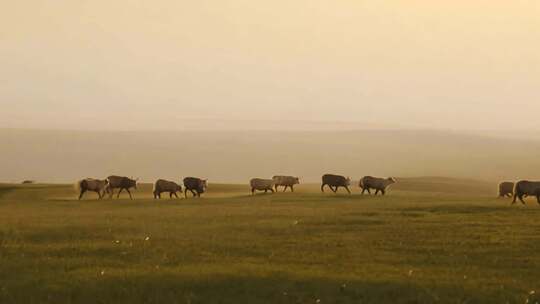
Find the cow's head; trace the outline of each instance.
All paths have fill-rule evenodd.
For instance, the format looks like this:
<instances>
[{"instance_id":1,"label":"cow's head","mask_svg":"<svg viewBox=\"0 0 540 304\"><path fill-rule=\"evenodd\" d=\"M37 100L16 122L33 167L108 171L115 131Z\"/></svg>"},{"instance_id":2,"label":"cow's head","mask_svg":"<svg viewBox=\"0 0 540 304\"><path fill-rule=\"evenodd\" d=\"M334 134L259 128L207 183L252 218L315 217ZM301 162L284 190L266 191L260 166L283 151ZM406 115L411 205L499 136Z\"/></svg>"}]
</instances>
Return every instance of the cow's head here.
<instances>
[{"instance_id":1,"label":"cow's head","mask_svg":"<svg viewBox=\"0 0 540 304\"><path fill-rule=\"evenodd\" d=\"M207 184L207 180L204 180L200 179L198 184L197 187L197 192L202 193L206 192Z\"/></svg>"},{"instance_id":2,"label":"cow's head","mask_svg":"<svg viewBox=\"0 0 540 304\"><path fill-rule=\"evenodd\" d=\"M300 180L299 182L300 178L299 177L295 177L294 180L294 184L300 184Z\"/></svg>"},{"instance_id":3,"label":"cow's head","mask_svg":"<svg viewBox=\"0 0 540 304\"><path fill-rule=\"evenodd\" d=\"M396 183L396 182L395 178L391 177L387 178L387 180L388 180L390 184Z\"/></svg>"}]
</instances>

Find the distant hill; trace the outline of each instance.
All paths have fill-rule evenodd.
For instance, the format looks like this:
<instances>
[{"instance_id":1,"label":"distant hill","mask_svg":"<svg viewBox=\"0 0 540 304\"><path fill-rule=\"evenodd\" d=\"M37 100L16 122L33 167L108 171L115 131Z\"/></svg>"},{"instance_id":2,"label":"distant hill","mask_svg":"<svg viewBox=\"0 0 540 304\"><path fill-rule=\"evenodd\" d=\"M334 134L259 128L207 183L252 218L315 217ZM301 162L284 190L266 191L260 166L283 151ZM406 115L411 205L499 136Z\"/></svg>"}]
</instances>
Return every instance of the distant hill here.
<instances>
[{"instance_id":1,"label":"distant hill","mask_svg":"<svg viewBox=\"0 0 540 304\"><path fill-rule=\"evenodd\" d=\"M2 153L0 160L0 181L17 182L28 179L45 182L67 182L83 177L104 177L110 174L120 174L137 177L149 182L158 177L174 179L190 175L206 177L213 181L226 182L244 182L251 177L269 177L275 174L299 175L305 182L317 182L323 173L332 172L350 176L355 180L364 175L393 176L407 177L416 176L442 176L488 180L527 178L540 178L540 141L521 139L498 138L489 136L440 131L416 130L303 131L202 131L156 132L58 131L0 129L0 145Z\"/></svg>"}]
</instances>

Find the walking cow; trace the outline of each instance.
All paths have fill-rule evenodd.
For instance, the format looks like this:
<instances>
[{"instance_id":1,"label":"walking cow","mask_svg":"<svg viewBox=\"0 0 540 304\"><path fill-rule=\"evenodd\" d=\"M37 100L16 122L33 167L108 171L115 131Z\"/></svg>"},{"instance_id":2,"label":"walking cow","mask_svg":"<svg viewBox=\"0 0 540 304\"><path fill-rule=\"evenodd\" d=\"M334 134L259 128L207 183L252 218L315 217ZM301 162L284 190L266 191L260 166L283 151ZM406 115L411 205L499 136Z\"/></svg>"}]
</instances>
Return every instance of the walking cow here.
<instances>
[{"instance_id":1,"label":"walking cow","mask_svg":"<svg viewBox=\"0 0 540 304\"><path fill-rule=\"evenodd\" d=\"M97 193L101 200L104 195L104 193L108 184L108 180L102 180L90 178L86 178L86 179L81 180L76 183L76 188L79 192L79 198L77 199L81 200L83 196L86 191L92 191Z\"/></svg>"},{"instance_id":2,"label":"walking cow","mask_svg":"<svg viewBox=\"0 0 540 304\"><path fill-rule=\"evenodd\" d=\"M361 179L359 183L359 187L362 188L362 195L367 190L368 193L371 194L370 189L375 189L375 195L377 195L379 191L380 191L382 195L385 195L387 187L392 184L396 182L396 180L395 179L391 177L387 178L379 178L370 176L366 176Z\"/></svg>"},{"instance_id":3,"label":"walking cow","mask_svg":"<svg viewBox=\"0 0 540 304\"><path fill-rule=\"evenodd\" d=\"M250 180L251 192L253 195L257 190L259 191L263 191L266 193L270 190L273 194L274 192L274 180L272 179L268 179L254 178Z\"/></svg>"},{"instance_id":4,"label":"walking cow","mask_svg":"<svg viewBox=\"0 0 540 304\"><path fill-rule=\"evenodd\" d=\"M178 197L177 192L182 192L182 187L176 183L174 182L161 179L160 179L155 182L154 186L153 193L155 199L157 198L161 199L161 193L165 192L169 192L170 198L172 198L173 194L177 199Z\"/></svg>"},{"instance_id":5,"label":"walking cow","mask_svg":"<svg viewBox=\"0 0 540 304\"><path fill-rule=\"evenodd\" d=\"M514 193L512 204L514 204L515 203L517 198L524 204L523 198L526 196L535 196L537 199L537 201L540 205L540 182L536 181L531 181L524 180L520 181L515 184Z\"/></svg>"},{"instance_id":6,"label":"walking cow","mask_svg":"<svg viewBox=\"0 0 540 304\"><path fill-rule=\"evenodd\" d=\"M499 197L512 197L514 193L514 188L515 184L512 182L501 182L499 185Z\"/></svg>"},{"instance_id":7,"label":"walking cow","mask_svg":"<svg viewBox=\"0 0 540 304\"><path fill-rule=\"evenodd\" d=\"M117 195L117 198L119 198L120 194L125 189L128 193L131 200L132 198L132 194L131 196L130 188L137 189L137 180L139 179L132 179L127 177L119 176L114 176L114 175L107 178L108 182L107 191L109 194L109 196L111 199L114 193L114 189L120 189Z\"/></svg>"},{"instance_id":8,"label":"walking cow","mask_svg":"<svg viewBox=\"0 0 540 304\"><path fill-rule=\"evenodd\" d=\"M295 184L299 184L299 179L298 177L288 176L275 176L271 179L273 179L275 186L275 190L278 191L278 187L280 186L284 186L285 187L283 191L284 192L286 191L289 186L291 190L291 192L294 192L294 186Z\"/></svg>"},{"instance_id":9,"label":"walking cow","mask_svg":"<svg viewBox=\"0 0 540 304\"><path fill-rule=\"evenodd\" d=\"M344 187L350 195L351 193L348 187L350 184L350 178L346 178L343 176L330 174L326 174L322 176L322 180L321 191L324 192L324 187L328 185L333 192L336 193L339 187Z\"/></svg>"},{"instance_id":10,"label":"walking cow","mask_svg":"<svg viewBox=\"0 0 540 304\"><path fill-rule=\"evenodd\" d=\"M193 195L193 197L198 196L196 197L200 197L200 195L206 191L207 185L207 180L200 179L200 178L191 177L187 177L183 179L184 187L184 192L186 199L187 197L187 191L190 191Z\"/></svg>"}]
</instances>

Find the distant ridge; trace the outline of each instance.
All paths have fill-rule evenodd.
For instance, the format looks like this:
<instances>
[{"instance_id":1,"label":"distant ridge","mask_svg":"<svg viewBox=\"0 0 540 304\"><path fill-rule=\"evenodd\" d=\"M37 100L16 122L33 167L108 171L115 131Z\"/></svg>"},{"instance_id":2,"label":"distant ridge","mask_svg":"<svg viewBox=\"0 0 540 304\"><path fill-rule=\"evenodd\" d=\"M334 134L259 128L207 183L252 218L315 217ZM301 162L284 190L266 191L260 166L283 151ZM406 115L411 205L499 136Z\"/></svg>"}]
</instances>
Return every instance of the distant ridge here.
<instances>
[{"instance_id":1,"label":"distant ridge","mask_svg":"<svg viewBox=\"0 0 540 304\"><path fill-rule=\"evenodd\" d=\"M270 177L277 173L300 176L304 182L318 182L323 173L343 174L355 180L365 175L386 176L425 176L435 178L442 176L494 181L523 178L535 179L540 177L539 141L535 140L504 138L447 131L425 130L354 130L312 131L130 131L81 131L0 129L0 146L2 150L0 161L0 181L18 181L26 179L51 182L68 182L85 177L102 177L112 174L120 174L137 177L149 182L158 177L176 180L186 175L206 177L211 181L242 183L252 177Z\"/></svg>"}]
</instances>

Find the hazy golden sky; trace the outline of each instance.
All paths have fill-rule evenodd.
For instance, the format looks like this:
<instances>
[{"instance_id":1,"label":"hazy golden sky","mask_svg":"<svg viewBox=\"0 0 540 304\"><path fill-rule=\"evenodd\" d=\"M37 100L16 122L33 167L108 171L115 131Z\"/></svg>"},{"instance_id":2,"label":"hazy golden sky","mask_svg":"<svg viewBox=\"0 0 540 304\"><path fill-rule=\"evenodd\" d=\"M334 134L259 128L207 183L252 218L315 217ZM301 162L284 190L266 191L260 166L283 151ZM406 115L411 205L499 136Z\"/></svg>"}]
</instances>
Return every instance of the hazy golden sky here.
<instances>
[{"instance_id":1,"label":"hazy golden sky","mask_svg":"<svg viewBox=\"0 0 540 304\"><path fill-rule=\"evenodd\" d=\"M202 121L210 127L213 119L233 123L237 120L264 126L265 121L342 121L372 125L386 125L473 129L540 128L540 1L501 0L463 1L404 0L400 1L235 0L195 1L161 0L156 1L4 0L0 7L0 127L64 128L77 129L132 129L181 128L192 121Z\"/></svg>"}]
</instances>

